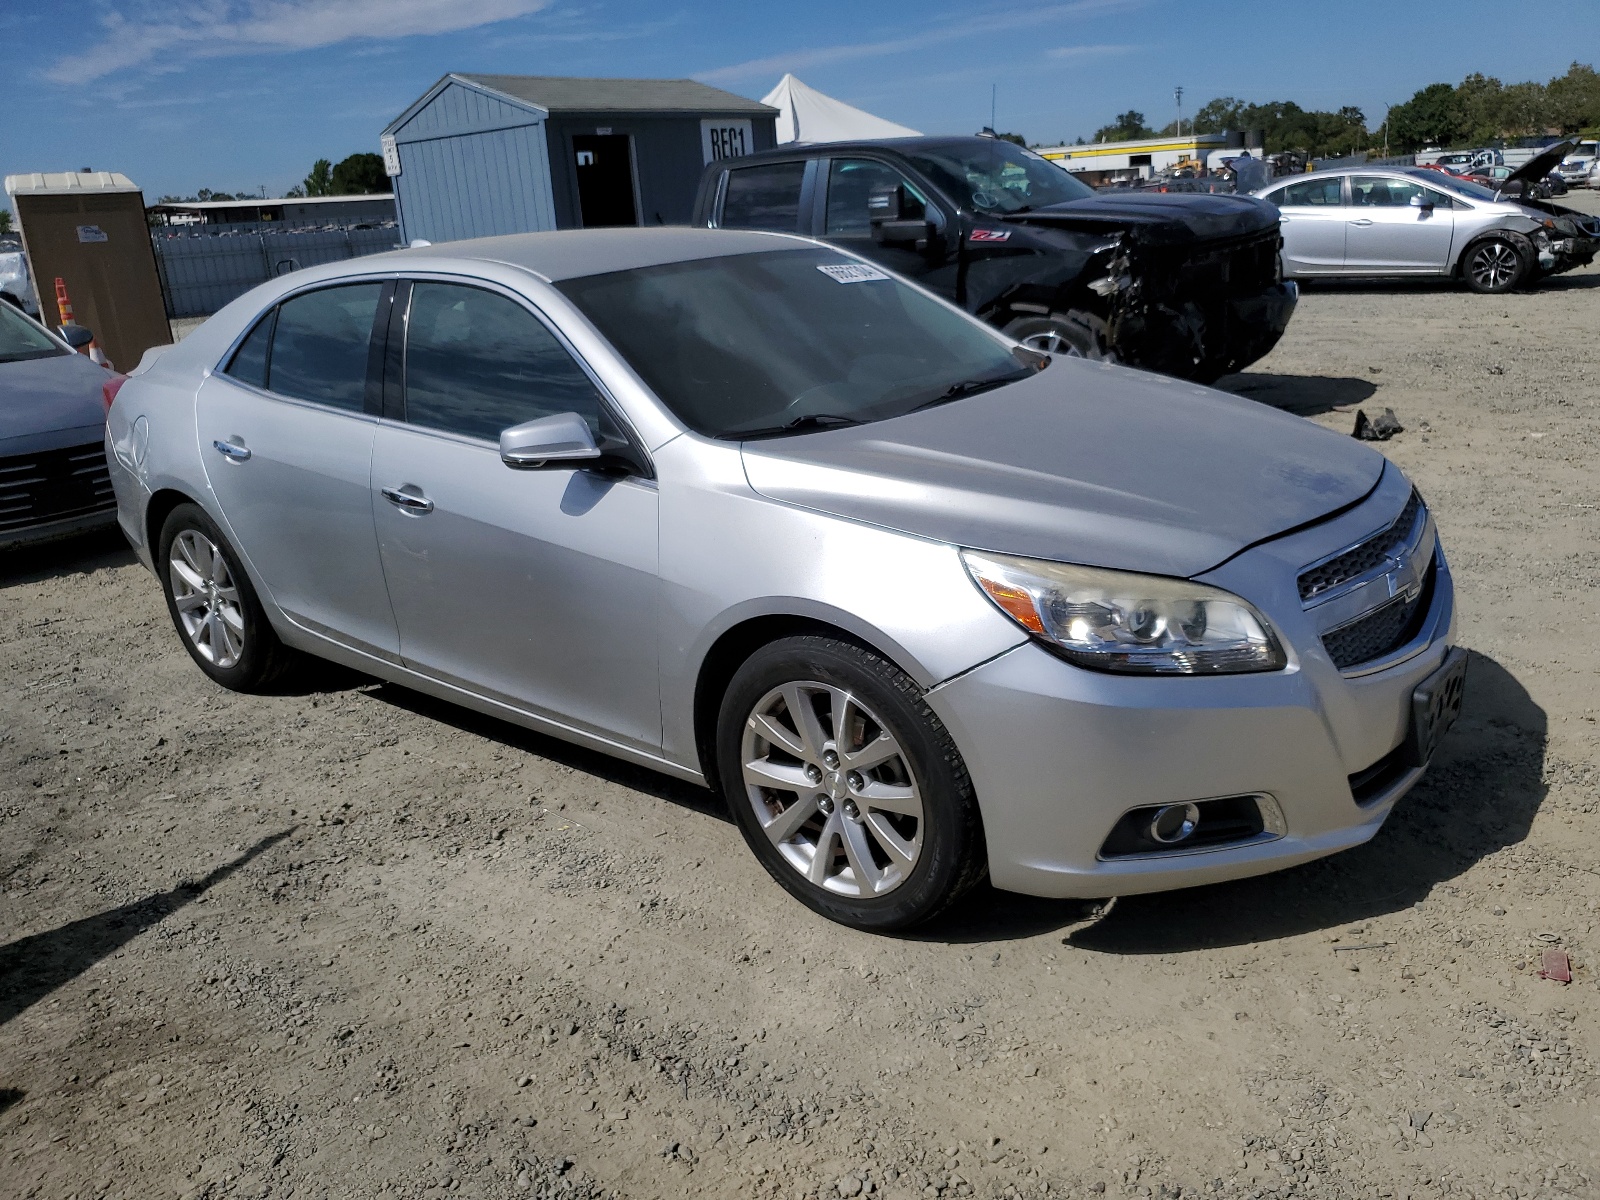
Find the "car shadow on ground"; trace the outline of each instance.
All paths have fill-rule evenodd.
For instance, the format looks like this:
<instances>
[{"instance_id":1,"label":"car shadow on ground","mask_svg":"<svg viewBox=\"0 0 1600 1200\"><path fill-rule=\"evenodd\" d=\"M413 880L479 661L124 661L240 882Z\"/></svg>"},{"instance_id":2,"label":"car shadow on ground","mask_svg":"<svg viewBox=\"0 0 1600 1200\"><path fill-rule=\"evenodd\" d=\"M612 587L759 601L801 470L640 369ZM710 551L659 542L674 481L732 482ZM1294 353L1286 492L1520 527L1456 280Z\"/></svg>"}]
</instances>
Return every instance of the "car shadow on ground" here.
<instances>
[{"instance_id":1,"label":"car shadow on ground","mask_svg":"<svg viewBox=\"0 0 1600 1200\"><path fill-rule=\"evenodd\" d=\"M29 584L71 574L86 574L99 570L132 565L137 559L119 529L113 528L36 546L0 551L0 588Z\"/></svg>"},{"instance_id":2,"label":"car shadow on ground","mask_svg":"<svg viewBox=\"0 0 1600 1200\"><path fill-rule=\"evenodd\" d=\"M172 889L0 946L0 1027L145 931L205 893L263 852L292 834L293 828L263 838L238 857L217 868L198 881L183 882Z\"/></svg>"},{"instance_id":3,"label":"car shadow on ground","mask_svg":"<svg viewBox=\"0 0 1600 1200\"><path fill-rule=\"evenodd\" d=\"M1412 906L1489 855L1523 841L1546 794L1543 776L1547 736L1547 716L1512 675L1491 658L1473 653L1463 713L1422 782L1402 800L1376 837L1364 846L1290 870L1231 883L1119 900L1103 917L1069 934L1067 945L1110 954L1165 954L1261 942L1356 923Z\"/></svg>"},{"instance_id":4,"label":"car shadow on ground","mask_svg":"<svg viewBox=\"0 0 1600 1200\"><path fill-rule=\"evenodd\" d=\"M1223 377L1213 385L1220 390L1262 403L1296 415L1311 416L1366 402L1377 392L1377 384L1371 380L1344 376L1308 376L1253 372L1244 372Z\"/></svg>"},{"instance_id":5,"label":"car shadow on ground","mask_svg":"<svg viewBox=\"0 0 1600 1200\"><path fill-rule=\"evenodd\" d=\"M707 787L682 780L470 710L397 685L382 683L365 690L367 695L427 719L640 792L718 820L732 821L720 796Z\"/></svg>"}]
</instances>

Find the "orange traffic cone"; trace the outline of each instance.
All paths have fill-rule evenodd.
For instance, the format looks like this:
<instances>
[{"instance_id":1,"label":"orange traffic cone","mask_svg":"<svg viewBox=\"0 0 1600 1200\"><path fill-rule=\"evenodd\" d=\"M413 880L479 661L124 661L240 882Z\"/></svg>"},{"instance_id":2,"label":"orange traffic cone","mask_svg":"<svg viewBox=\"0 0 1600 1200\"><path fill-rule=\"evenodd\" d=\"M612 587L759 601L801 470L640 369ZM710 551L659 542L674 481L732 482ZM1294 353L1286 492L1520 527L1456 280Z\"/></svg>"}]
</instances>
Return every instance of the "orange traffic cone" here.
<instances>
[{"instance_id":1,"label":"orange traffic cone","mask_svg":"<svg viewBox=\"0 0 1600 1200\"><path fill-rule=\"evenodd\" d=\"M74 312L63 277L55 277L55 287L60 325L76 325ZM92 336L84 351L91 361L109 370L113 369L111 364Z\"/></svg>"}]
</instances>

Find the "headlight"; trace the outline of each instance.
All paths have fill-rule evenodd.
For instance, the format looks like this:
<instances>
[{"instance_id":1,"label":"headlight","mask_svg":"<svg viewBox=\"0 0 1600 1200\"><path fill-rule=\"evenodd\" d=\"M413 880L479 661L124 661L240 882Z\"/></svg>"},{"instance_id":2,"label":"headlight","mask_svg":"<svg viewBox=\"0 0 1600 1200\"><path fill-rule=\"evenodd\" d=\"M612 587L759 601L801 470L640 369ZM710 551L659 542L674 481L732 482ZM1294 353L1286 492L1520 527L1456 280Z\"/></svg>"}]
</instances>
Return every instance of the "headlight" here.
<instances>
[{"instance_id":1,"label":"headlight","mask_svg":"<svg viewBox=\"0 0 1600 1200\"><path fill-rule=\"evenodd\" d=\"M1102 671L1143 674L1224 674L1280 670L1288 660L1266 619L1248 602L1219 589L1183 580L963 550L964 563L976 583L1000 609L1030 633L1075 664Z\"/></svg>"}]
</instances>

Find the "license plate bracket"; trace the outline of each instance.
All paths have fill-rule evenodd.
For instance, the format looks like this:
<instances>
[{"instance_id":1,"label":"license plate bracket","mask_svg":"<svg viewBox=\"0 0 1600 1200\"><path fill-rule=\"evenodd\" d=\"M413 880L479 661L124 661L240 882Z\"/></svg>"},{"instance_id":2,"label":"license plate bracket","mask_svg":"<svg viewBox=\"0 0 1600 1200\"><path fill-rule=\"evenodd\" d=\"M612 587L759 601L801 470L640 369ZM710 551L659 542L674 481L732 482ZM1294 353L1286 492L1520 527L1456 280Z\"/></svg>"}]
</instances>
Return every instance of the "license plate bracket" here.
<instances>
[{"instance_id":1,"label":"license plate bracket","mask_svg":"<svg viewBox=\"0 0 1600 1200\"><path fill-rule=\"evenodd\" d=\"M1411 767L1425 767L1444 737L1461 713L1469 656L1464 649L1458 647L1450 650L1441 666L1412 692L1410 727L1406 744L1406 760Z\"/></svg>"}]
</instances>

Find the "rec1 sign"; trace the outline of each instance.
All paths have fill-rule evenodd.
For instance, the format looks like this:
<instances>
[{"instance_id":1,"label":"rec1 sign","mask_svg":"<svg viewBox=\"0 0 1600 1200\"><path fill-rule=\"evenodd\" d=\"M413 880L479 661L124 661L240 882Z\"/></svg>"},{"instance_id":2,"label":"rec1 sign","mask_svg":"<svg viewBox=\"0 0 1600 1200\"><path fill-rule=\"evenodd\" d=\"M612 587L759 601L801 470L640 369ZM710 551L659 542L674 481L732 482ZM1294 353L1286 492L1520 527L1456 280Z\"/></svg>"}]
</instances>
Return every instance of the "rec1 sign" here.
<instances>
[{"instance_id":1,"label":"rec1 sign","mask_svg":"<svg viewBox=\"0 0 1600 1200\"><path fill-rule=\"evenodd\" d=\"M702 119L701 124L703 157L706 164L724 159L742 156L754 151L751 121L747 119L735 120L722 120Z\"/></svg>"}]
</instances>

